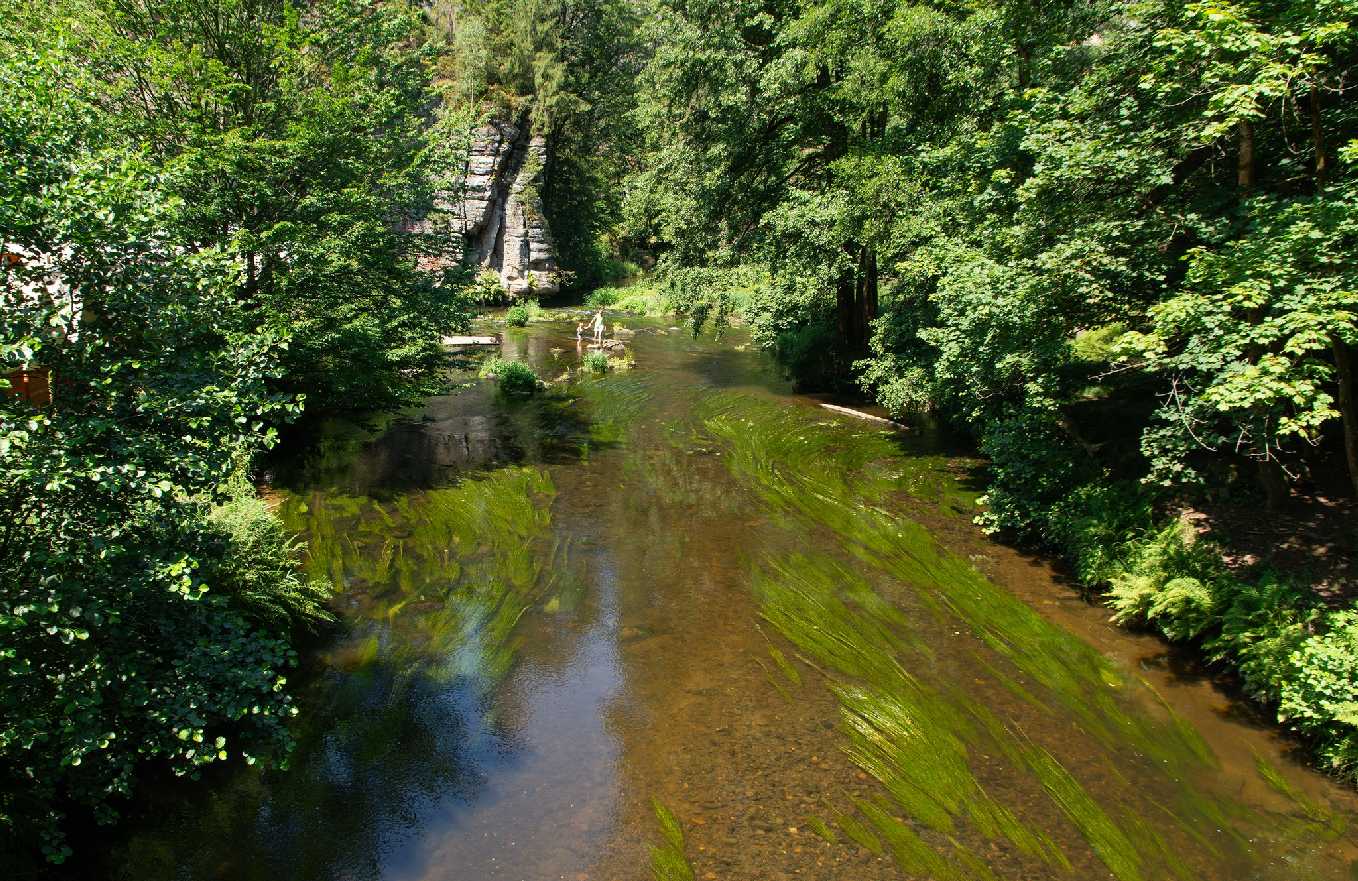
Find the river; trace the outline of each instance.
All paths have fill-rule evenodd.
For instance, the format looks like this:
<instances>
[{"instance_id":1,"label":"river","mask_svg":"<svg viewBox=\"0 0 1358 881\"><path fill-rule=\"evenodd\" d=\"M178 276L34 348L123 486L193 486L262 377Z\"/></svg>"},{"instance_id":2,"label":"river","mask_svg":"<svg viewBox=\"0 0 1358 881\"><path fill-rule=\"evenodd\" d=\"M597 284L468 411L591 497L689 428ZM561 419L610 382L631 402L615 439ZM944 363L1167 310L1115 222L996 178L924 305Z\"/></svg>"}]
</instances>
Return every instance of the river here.
<instances>
[{"instance_id":1,"label":"river","mask_svg":"<svg viewBox=\"0 0 1358 881\"><path fill-rule=\"evenodd\" d=\"M469 372L461 388L374 428L334 420L315 428L274 471L281 516L307 542L307 570L334 583L343 632L307 663L297 749L287 770L240 769L225 779L160 793L106 858L108 876L126 879L365 879L473 881L775 879L1341 879L1358 878L1354 795L1297 763L1291 745L1157 640L1113 628L1045 563L988 541L971 525L979 466L924 429L897 430L830 411L791 391L736 331L720 342L632 318L634 369L597 375L579 371L573 319L505 331L500 354L529 363L552 387L531 401L506 400Z\"/></svg>"}]
</instances>

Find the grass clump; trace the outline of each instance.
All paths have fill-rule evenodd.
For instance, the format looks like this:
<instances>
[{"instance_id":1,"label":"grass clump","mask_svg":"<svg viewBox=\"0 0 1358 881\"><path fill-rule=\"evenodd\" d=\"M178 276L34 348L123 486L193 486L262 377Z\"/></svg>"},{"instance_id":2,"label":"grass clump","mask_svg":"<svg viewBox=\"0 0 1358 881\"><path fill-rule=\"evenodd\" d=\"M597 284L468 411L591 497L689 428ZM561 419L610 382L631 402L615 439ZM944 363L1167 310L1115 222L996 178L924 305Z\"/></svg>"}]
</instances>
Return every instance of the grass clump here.
<instances>
[{"instance_id":1,"label":"grass clump","mask_svg":"<svg viewBox=\"0 0 1358 881\"><path fill-rule=\"evenodd\" d=\"M590 351L583 356L581 363L584 368L592 372L599 373L607 372L610 367L610 359L605 353L598 351Z\"/></svg>"},{"instance_id":2,"label":"grass clump","mask_svg":"<svg viewBox=\"0 0 1358 881\"><path fill-rule=\"evenodd\" d=\"M485 362L480 371L481 378L490 378L495 380L501 393L511 397L530 397L538 391L539 383L536 375L530 367L524 363L495 357Z\"/></svg>"},{"instance_id":3,"label":"grass clump","mask_svg":"<svg viewBox=\"0 0 1358 881\"><path fill-rule=\"evenodd\" d=\"M673 304L667 301L660 289L646 282L639 282L623 287L603 287L591 292L585 299L585 305L591 309L607 308L639 316L661 317L674 312Z\"/></svg>"},{"instance_id":4,"label":"grass clump","mask_svg":"<svg viewBox=\"0 0 1358 881\"><path fill-rule=\"evenodd\" d=\"M536 299L523 299L511 305L505 314L505 321L509 326L521 328L526 327L529 323L542 321L548 318L546 311Z\"/></svg>"}]
</instances>

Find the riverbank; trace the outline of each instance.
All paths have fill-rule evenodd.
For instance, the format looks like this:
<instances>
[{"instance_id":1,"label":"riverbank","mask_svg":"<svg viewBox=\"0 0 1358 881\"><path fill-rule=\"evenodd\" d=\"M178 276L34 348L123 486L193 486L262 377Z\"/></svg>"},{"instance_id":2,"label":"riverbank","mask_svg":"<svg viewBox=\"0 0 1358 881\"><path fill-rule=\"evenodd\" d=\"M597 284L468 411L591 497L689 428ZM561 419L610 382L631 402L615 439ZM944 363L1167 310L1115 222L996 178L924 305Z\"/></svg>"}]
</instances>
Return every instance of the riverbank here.
<instances>
[{"instance_id":1,"label":"riverbank","mask_svg":"<svg viewBox=\"0 0 1358 881\"><path fill-rule=\"evenodd\" d=\"M1057 550L1071 563L1084 586L1100 593L1119 624L1150 629L1170 641L1194 646L1213 665L1230 676L1282 726L1308 744L1318 766L1352 784L1358 779L1358 616L1341 596L1334 602L1317 583L1313 570L1270 568L1265 558L1250 563L1240 560L1241 551L1199 526L1203 518L1188 512L1178 518L1158 520L1135 488L1128 487L1084 486L1047 514L1047 532ZM1269 518L1271 513L1256 509L1253 518Z\"/></svg>"}]
</instances>

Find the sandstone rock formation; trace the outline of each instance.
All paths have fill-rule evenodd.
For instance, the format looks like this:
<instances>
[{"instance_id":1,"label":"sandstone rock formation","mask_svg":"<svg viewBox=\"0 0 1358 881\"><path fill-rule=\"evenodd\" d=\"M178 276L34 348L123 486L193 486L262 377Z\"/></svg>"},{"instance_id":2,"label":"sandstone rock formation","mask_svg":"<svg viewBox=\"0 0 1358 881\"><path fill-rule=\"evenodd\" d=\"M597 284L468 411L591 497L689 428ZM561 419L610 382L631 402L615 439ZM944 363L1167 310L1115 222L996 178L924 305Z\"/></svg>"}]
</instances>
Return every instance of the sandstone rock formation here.
<instances>
[{"instance_id":1,"label":"sandstone rock formation","mask_svg":"<svg viewBox=\"0 0 1358 881\"><path fill-rule=\"evenodd\" d=\"M497 271L502 287L513 297L556 293L558 286L556 254L539 192L546 155L545 138L532 135L528 126L496 120L476 130L462 183L460 201L448 206L466 246L466 259L476 265Z\"/></svg>"}]
</instances>

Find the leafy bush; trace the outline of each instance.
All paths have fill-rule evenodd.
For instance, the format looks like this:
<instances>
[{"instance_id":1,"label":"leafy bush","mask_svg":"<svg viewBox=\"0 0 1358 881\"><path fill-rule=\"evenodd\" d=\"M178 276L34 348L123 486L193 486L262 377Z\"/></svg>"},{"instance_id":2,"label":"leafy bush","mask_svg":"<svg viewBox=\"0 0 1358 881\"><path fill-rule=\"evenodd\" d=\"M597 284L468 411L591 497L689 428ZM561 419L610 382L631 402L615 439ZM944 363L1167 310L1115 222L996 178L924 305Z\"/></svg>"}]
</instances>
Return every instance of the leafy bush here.
<instances>
[{"instance_id":1,"label":"leafy bush","mask_svg":"<svg viewBox=\"0 0 1358 881\"><path fill-rule=\"evenodd\" d=\"M1045 539L1072 564L1081 582L1087 585L1106 584L1121 567L1129 538L1147 531L1153 521L1150 503L1134 484L1099 482L1082 485L1060 499L1046 516Z\"/></svg>"},{"instance_id":2,"label":"leafy bush","mask_svg":"<svg viewBox=\"0 0 1358 881\"><path fill-rule=\"evenodd\" d=\"M607 287L594 290L585 298L585 305L591 309L596 309L612 307L619 302L623 295L622 291L616 288Z\"/></svg>"},{"instance_id":3,"label":"leafy bush","mask_svg":"<svg viewBox=\"0 0 1358 881\"><path fill-rule=\"evenodd\" d=\"M667 309L663 302L659 291L653 288L641 286L636 286L625 289L626 293L617 303L615 308L633 315L658 317L670 314L671 310Z\"/></svg>"},{"instance_id":4,"label":"leafy bush","mask_svg":"<svg viewBox=\"0 0 1358 881\"><path fill-rule=\"evenodd\" d=\"M158 177L136 157L109 148L94 111L80 105L82 67L40 53L17 64L1 58L0 99L7 109L5 149L0 156L0 206L21 246L53 258L8 268L0 279L6 319L0 323L0 375L35 360L62 377L60 399L38 411L19 398L0 398L0 603L0 850L62 861L71 852L64 835L72 812L111 822L147 764L190 776L210 762L284 756L292 743L285 722L295 711L285 673L296 661L284 632L272 623L307 607L267 596L275 577L291 575L286 545L266 536L257 509L231 527L211 521L211 500L222 498L222 474L273 436L267 424L296 412L297 402L269 393L284 354L256 315L239 308L240 264L214 247L192 247L172 237L187 206L160 189ZM74 288L85 292L83 318L64 297L15 296L16 283L37 291Z\"/></svg>"},{"instance_id":5,"label":"leafy bush","mask_svg":"<svg viewBox=\"0 0 1358 881\"><path fill-rule=\"evenodd\" d=\"M507 324L513 327L524 327L530 322L530 314L525 305L516 305L509 308L506 313L505 319Z\"/></svg>"},{"instance_id":6,"label":"leafy bush","mask_svg":"<svg viewBox=\"0 0 1358 881\"><path fill-rule=\"evenodd\" d=\"M1151 623L1171 640L1184 640L1198 636L1213 624L1217 605L1217 585L1227 577L1219 557L1214 551L1185 540L1185 525L1177 521L1133 545L1125 568L1110 578L1109 604L1114 610L1114 620L1118 623Z\"/></svg>"},{"instance_id":7,"label":"leafy bush","mask_svg":"<svg viewBox=\"0 0 1358 881\"><path fill-rule=\"evenodd\" d=\"M773 339L772 348L775 358L792 379L797 390L812 391L836 388L842 375L842 351L836 340L835 325L829 321L811 321L806 323L780 330Z\"/></svg>"},{"instance_id":8,"label":"leafy bush","mask_svg":"<svg viewBox=\"0 0 1358 881\"><path fill-rule=\"evenodd\" d=\"M981 502L987 509L976 518L988 533L1004 532L1026 539L1041 538L1047 513L1079 483L1080 463L1054 413L1017 409L986 424L981 441L982 452L989 457L992 480Z\"/></svg>"},{"instance_id":9,"label":"leafy bush","mask_svg":"<svg viewBox=\"0 0 1358 881\"><path fill-rule=\"evenodd\" d=\"M469 299L481 306L496 305L506 302L508 295L501 283L499 274L490 269L485 269L477 273L468 291Z\"/></svg>"},{"instance_id":10,"label":"leafy bush","mask_svg":"<svg viewBox=\"0 0 1358 881\"><path fill-rule=\"evenodd\" d=\"M522 362L506 360L496 357L487 361L482 367L480 374L482 378L492 378L496 380L500 392L511 397L530 397L538 391L538 378L530 367Z\"/></svg>"},{"instance_id":11,"label":"leafy bush","mask_svg":"<svg viewBox=\"0 0 1358 881\"><path fill-rule=\"evenodd\" d=\"M1214 624L1215 598L1208 586L1198 579L1186 576L1168 579L1159 589L1151 599L1146 615L1149 620L1158 624L1162 632L1171 640L1185 640L1199 635Z\"/></svg>"},{"instance_id":12,"label":"leafy bush","mask_svg":"<svg viewBox=\"0 0 1358 881\"><path fill-rule=\"evenodd\" d=\"M247 618L278 633L314 633L334 618L324 605L332 592L329 584L302 575L298 570L299 542L287 533L281 522L247 484L239 489L233 499L213 509L206 520L216 533L217 549L203 568L203 580L230 598Z\"/></svg>"},{"instance_id":13,"label":"leafy bush","mask_svg":"<svg viewBox=\"0 0 1358 881\"><path fill-rule=\"evenodd\" d=\"M610 367L610 361L608 357L605 353L598 351L590 351L584 355L581 361L582 367L596 373L600 373L608 371Z\"/></svg>"},{"instance_id":14,"label":"leafy bush","mask_svg":"<svg viewBox=\"0 0 1358 881\"><path fill-rule=\"evenodd\" d=\"M1358 771L1358 611L1348 610L1328 615L1326 632L1309 638L1290 657L1293 674L1282 687L1279 711L1280 720L1288 721L1305 733L1322 740L1321 753L1335 769L1351 772Z\"/></svg>"},{"instance_id":15,"label":"leafy bush","mask_svg":"<svg viewBox=\"0 0 1358 881\"><path fill-rule=\"evenodd\" d=\"M1307 638L1319 614L1313 596L1273 573L1264 573L1254 582L1230 582L1231 595L1224 605L1219 632L1204 644L1209 656L1215 662L1233 664L1239 673L1245 691L1253 697L1271 704L1277 703L1290 673L1292 655Z\"/></svg>"}]
</instances>

